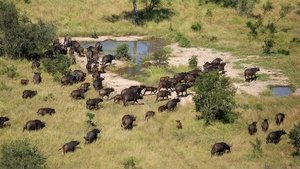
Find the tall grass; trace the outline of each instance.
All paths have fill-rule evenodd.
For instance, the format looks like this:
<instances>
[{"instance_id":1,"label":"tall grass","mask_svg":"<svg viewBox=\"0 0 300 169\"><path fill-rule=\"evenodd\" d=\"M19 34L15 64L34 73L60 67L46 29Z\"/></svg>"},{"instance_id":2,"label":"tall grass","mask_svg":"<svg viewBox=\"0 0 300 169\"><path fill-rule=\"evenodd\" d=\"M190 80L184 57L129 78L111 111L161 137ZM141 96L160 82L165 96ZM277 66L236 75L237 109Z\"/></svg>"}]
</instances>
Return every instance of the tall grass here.
<instances>
[{"instance_id":1,"label":"tall grass","mask_svg":"<svg viewBox=\"0 0 300 169\"><path fill-rule=\"evenodd\" d=\"M132 105L124 107L120 104L115 104L111 101L104 101L100 110L92 111L95 115L94 119L97 123L97 127L101 128L100 138L95 143L88 145L84 144L83 136L90 130L86 124L86 113L91 112L85 108L85 100L74 100L70 98L69 93L80 85L62 86L57 82L53 82L52 76L42 71L43 82L38 85L34 85L31 80L28 86L21 86L18 81L22 78L31 79L33 74L30 68L30 63L26 61L13 61L0 58L0 62L5 64L14 65L19 73L19 77L14 79L8 78L4 75L0 75L0 81L4 81L12 90L0 90L0 116L9 116L11 125L0 130L0 145L17 139L26 138L31 140L47 158L47 168L62 168L66 169L73 168L108 168L124 168L124 160L134 156L139 166L144 169L161 168L171 168L175 169L190 168L251 168L262 168L266 166L273 168L297 168L300 163L289 155L294 149L288 142L288 138L284 136L278 145L270 144L266 145L264 141L267 134L259 130L255 137L249 136L246 125L253 121L261 122L265 118L270 118L270 130L283 128L288 132L299 119L300 99L294 96L282 98L276 98L268 96L257 97L246 95L237 95L236 99L240 106L236 110L239 114L239 119L233 124L216 123L211 126L204 126L204 122L196 120L195 116L194 105L189 103L184 105L181 102L175 112L158 113L156 109L166 101L156 103L154 96L145 96L143 101L146 105ZM232 153L219 157L211 158L210 151L212 144L220 141L224 141L232 145ZM256 137L263 141L263 158L252 160L248 157L252 150L249 141L253 141ZM46 127L40 131L32 132L22 132L25 122L33 119L39 119L46 122ZM133 114L137 116L136 126L130 131L122 130L120 126L123 114ZM73 153L64 155L58 149L65 143L72 140L81 140L80 148ZM275 112L283 111L288 115L282 127L276 126L274 120ZM42 107L52 107L56 109L56 114L49 116L37 116L36 111ZM38 91L38 96L24 101L21 96L24 89L33 89ZM153 110L157 112L156 116L148 122L144 120L145 111ZM87 92L86 98L98 97L97 91L93 89ZM175 120L180 119L183 124L183 130L177 130ZM152 70L160 71L165 75L164 70L157 69ZM50 95L52 99L42 99ZM87 81L92 82L90 76Z\"/></svg>"}]
</instances>

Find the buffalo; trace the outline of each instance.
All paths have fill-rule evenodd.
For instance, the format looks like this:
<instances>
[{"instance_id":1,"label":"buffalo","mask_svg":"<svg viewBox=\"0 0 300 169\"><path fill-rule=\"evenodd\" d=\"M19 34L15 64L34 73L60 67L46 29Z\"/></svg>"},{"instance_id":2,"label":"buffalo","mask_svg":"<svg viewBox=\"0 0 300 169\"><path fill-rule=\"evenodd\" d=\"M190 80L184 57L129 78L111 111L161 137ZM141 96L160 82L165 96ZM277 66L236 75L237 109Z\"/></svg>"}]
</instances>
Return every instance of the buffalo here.
<instances>
[{"instance_id":1,"label":"buffalo","mask_svg":"<svg viewBox=\"0 0 300 169\"><path fill-rule=\"evenodd\" d=\"M77 146L81 143L78 141L71 141L69 142L64 144L59 150L61 150L62 149L64 154L68 153L69 152L74 152L76 148L76 146Z\"/></svg>"},{"instance_id":2,"label":"buffalo","mask_svg":"<svg viewBox=\"0 0 300 169\"><path fill-rule=\"evenodd\" d=\"M84 99L84 95L85 91L82 89L76 89L78 90L73 90L70 95L73 99L78 99L76 100L80 99Z\"/></svg>"},{"instance_id":3,"label":"buffalo","mask_svg":"<svg viewBox=\"0 0 300 169\"><path fill-rule=\"evenodd\" d=\"M37 130L41 129L45 127L45 123L39 120L31 120L27 122L26 123L23 129L23 133L24 131L25 130L29 130L27 131L33 130Z\"/></svg>"},{"instance_id":4,"label":"buffalo","mask_svg":"<svg viewBox=\"0 0 300 169\"><path fill-rule=\"evenodd\" d=\"M6 127L5 126L5 124L4 123L10 120L8 117L4 116L5 117L0 117L0 128Z\"/></svg>"},{"instance_id":5,"label":"buffalo","mask_svg":"<svg viewBox=\"0 0 300 169\"><path fill-rule=\"evenodd\" d=\"M38 84L42 82L42 80L41 73L35 72L33 78L33 82L34 84Z\"/></svg>"},{"instance_id":6,"label":"buffalo","mask_svg":"<svg viewBox=\"0 0 300 169\"><path fill-rule=\"evenodd\" d=\"M221 63L223 60L220 58L215 58L211 63L211 64L216 65L222 64Z\"/></svg>"},{"instance_id":7,"label":"buffalo","mask_svg":"<svg viewBox=\"0 0 300 169\"><path fill-rule=\"evenodd\" d=\"M264 119L261 125L262 131L266 132L268 130L269 126L268 119Z\"/></svg>"},{"instance_id":8,"label":"buffalo","mask_svg":"<svg viewBox=\"0 0 300 169\"><path fill-rule=\"evenodd\" d=\"M166 90L162 90L158 92L157 95L156 100L157 102L159 98L162 97L164 101L165 97L168 99L168 96L171 96L171 92Z\"/></svg>"},{"instance_id":9,"label":"buffalo","mask_svg":"<svg viewBox=\"0 0 300 169\"><path fill-rule=\"evenodd\" d=\"M61 85L71 85L77 82L76 79L77 78L73 75L69 74L70 75L66 75L62 77L60 83L61 81Z\"/></svg>"},{"instance_id":10,"label":"buffalo","mask_svg":"<svg viewBox=\"0 0 300 169\"><path fill-rule=\"evenodd\" d=\"M165 81L160 81L158 85L158 91L162 90L161 89L161 88L165 88L166 90L170 89L172 92L172 88L173 84L170 80L163 80Z\"/></svg>"},{"instance_id":11,"label":"buffalo","mask_svg":"<svg viewBox=\"0 0 300 169\"><path fill-rule=\"evenodd\" d=\"M176 120L177 125L176 123L177 130L178 129L182 129L182 124L180 120Z\"/></svg>"},{"instance_id":12,"label":"buffalo","mask_svg":"<svg viewBox=\"0 0 300 169\"><path fill-rule=\"evenodd\" d=\"M165 77L161 77L160 80L161 81L166 81L171 77L167 76L163 76Z\"/></svg>"},{"instance_id":13,"label":"buffalo","mask_svg":"<svg viewBox=\"0 0 300 169\"><path fill-rule=\"evenodd\" d=\"M155 87L150 86L146 86L144 91L143 95L147 94L145 93L149 91L151 94L155 94L157 92L157 88Z\"/></svg>"},{"instance_id":14,"label":"buffalo","mask_svg":"<svg viewBox=\"0 0 300 169\"><path fill-rule=\"evenodd\" d=\"M180 73L176 73L173 78L176 79L177 79L178 83L179 82L183 81L185 77L187 74L187 72L182 72Z\"/></svg>"},{"instance_id":15,"label":"buffalo","mask_svg":"<svg viewBox=\"0 0 300 169\"><path fill-rule=\"evenodd\" d=\"M97 129L92 129L94 130L89 131L84 138L85 140L85 144L89 144L97 140L98 136L98 132L99 134L101 130Z\"/></svg>"},{"instance_id":16,"label":"buffalo","mask_svg":"<svg viewBox=\"0 0 300 169\"><path fill-rule=\"evenodd\" d=\"M50 108L40 108L37 112L38 115L42 115L43 116L47 114L50 114L48 115L52 116L52 114L56 113L55 110L56 109Z\"/></svg>"},{"instance_id":17,"label":"buffalo","mask_svg":"<svg viewBox=\"0 0 300 169\"><path fill-rule=\"evenodd\" d=\"M186 92L186 96L187 94L188 96L187 89L191 87L190 85L186 84L180 84L175 87L175 91L177 95L178 98L180 96L180 92L182 97L184 92L185 94Z\"/></svg>"},{"instance_id":18,"label":"buffalo","mask_svg":"<svg viewBox=\"0 0 300 169\"><path fill-rule=\"evenodd\" d=\"M111 61L115 59L115 56L108 54L110 55L107 55L103 56L102 60L102 64L104 65L108 63L112 64L111 63L113 62Z\"/></svg>"},{"instance_id":19,"label":"buffalo","mask_svg":"<svg viewBox=\"0 0 300 169\"><path fill-rule=\"evenodd\" d=\"M85 82L87 83L82 83L78 89L83 89L86 93L88 91L90 84L90 83Z\"/></svg>"},{"instance_id":20,"label":"buffalo","mask_svg":"<svg viewBox=\"0 0 300 169\"><path fill-rule=\"evenodd\" d=\"M256 72L260 71L260 68L259 67L256 67L252 68L247 68L244 72L245 81L248 81L255 80L257 76L256 77Z\"/></svg>"},{"instance_id":21,"label":"buffalo","mask_svg":"<svg viewBox=\"0 0 300 169\"><path fill-rule=\"evenodd\" d=\"M216 143L212 146L211 155L211 156L216 155L224 155L222 154L227 153L231 152L230 147L229 145L224 142L218 142L220 143Z\"/></svg>"},{"instance_id":22,"label":"buffalo","mask_svg":"<svg viewBox=\"0 0 300 169\"><path fill-rule=\"evenodd\" d=\"M131 86L128 88L123 89L121 92L122 95L130 93L135 93L141 95L142 90L146 87L143 85L139 85L141 86Z\"/></svg>"},{"instance_id":23,"label":"buffalo","mask_svg":"<svg viewBox=\"0 0 300 169\"><path fill-rule=\"evenodd\" d=\"M285 116L285 114L283 113L277 113L275 116L275 120L277 125L281 125L279 124L283 123Z\"/></svg>"},{"instance_id":24,"label":"buffalo","mask_svg":"<svg viewBox=\"0 0 300 169\"><path fill-rule=\"evenodd\" d=\"M25 79L21 79L20 84L23 85L28 85L29 81L30 80Z\"/></svg>"},{"instance_id":25,"label":"buffalo","mask_svg":"<svg viewBox=\"0 0 300 169\"><path fill-rule=\"evenodd\" d=\"M124 127L124 129L132 129L133 127L133 122L136 121L136 117L132 115L127 114L128 115L124 115L122 118L121 128L122 127Z\"/></svg>"},{"instance_id":26,"label":"buffalo","mask_svg":"<svg viewBox=\"0 0 300 169\"><path fill-rule=\"evenodd\" d=\"M32 98L37 95L37 91L33 90L24 90L22 96L23 99Z\"/></svg>"},{"instance_id":27,"label":"buffalo","mask_svg":"<svg viewBox=\"0 0 300 169\"><path fill-rule=\"evenodd\" d=\"M268 143L272 143L276 144L279 143L280 139L281 141L281 136L287 134L284 130L279 130L271 132L270 132L267 137L266 140L267 145Z\"/></svg>"},{"instance_id":28,"label":"buffalo","mask_svg":"<svg viewBox=\"0 0 300 169\"><path fill-rule=\"evenodd\" d=\"M84 81L86 77L86 73L82 72L84 71L79 70L75 70L70 73L70 74L74 76L76 80L76 82L83 82Z\"/></svg>"},{"instance_id":29,"label":"buffalo","mask_svg":"<svg viewBox=\"0 0 300 169\"><path fill-rule=\"evenodd\" d=\"M158 107L158 111L161 112L165 111L166 109L167 111L167 106L166 105L162 105Z\"/></svg>"},{"instance_id":30,"label":"buffalo","mask_svg":"<svg viewBox=\"0 0 300 169\"><path fill-rule=\"evenodd\" d=\"M156 114L155 113L154 111L147 111L145 115L145 120L147 120L147 121Z\"/></svg>"},{"instance_id":31,"label":"buffalo","mask_svg":"<svg viewBox=\"0 0 300 169\"><path fill-rule=\"evenodd\" d=\"M128 104L126 103L132 101L134 103L138 103L139 98L140 99L144 99L142 98L144 97L136 93L127 93L123 95L122 94L123 100L123 106L125 106Z\"/></svg>"},{"instance_id":32,"label":"buffalo","mask_svg":"<svg viewBox=\"0 0 300 169\"><path fill-rule=\"evenodd\" d=\"M86 102L86 108L90 110L95 109L99 109L99 103L102 102L103 102L103 100L99 98L96 98L92 99L88 99Z\"/></svg>"},{"instance_id":33,"label":"buffalo","mask_svg":"<svg viewBox=\"0 0 300 169\"><path fill-rule=\"evenodd\" d=\"M119 101L123 100L123 96L120 94L118 94L113 97L114 101L115 102L119 103Z\"/></svg>"},{"instance_id":34,"label":"buffalo","mask_svg":"<svg viewBox=\"0 0 300 169\"><path fill-rule=\"evenodd\" d=\"M177 99L173 99L167 102L166 105L168 110L174 110L176 107L178 102L180 102L180 99L176 98Z\"/></svg>"},{"instance_id":35,"label":"buffalo","mask_svg":"<svg viewBox=\"0 0 300 169\"><path fill-rule=\"evenodd\" d=\"M109 99L109 95L113 92L116 91L112 88L106 88L104 89L100 89L98 93L99 93L100 98L104 98L102 97L107 96L107 99Z\"/></svg>"},{"instance_id":36,"label":"buffalo","mask_svg":"<svg viewBox=\"0 0 300 169\"><path fill-rule=\"evenodd\" d=\"M36 61L33 61L31 66L32 70L36 69L40 67L40 63L39 62L35 60Z\"/></svg>"},{"instance_id":37,"label":"buffalo","mask_svg":"<svg viewBox=\"0 0 300 169\"><path fill-rule=\"evenodd\" d=\"M99 77L99 78L93 81L93 86L95 90L99 90L103 88L102 81L105 79L101 77Z\"/></svg>"},{"instance_id":38,"label":"buffalo","mask_svg":"<svg viewBox=\"0 0 300 169\"><path fill-rule=\"evenodd\" d=\"M252 122L248 127L248 131L250 135L252 135L256 133L257 131L257 125L256 127L257 122Z\"/></svg>"}]
</instances>

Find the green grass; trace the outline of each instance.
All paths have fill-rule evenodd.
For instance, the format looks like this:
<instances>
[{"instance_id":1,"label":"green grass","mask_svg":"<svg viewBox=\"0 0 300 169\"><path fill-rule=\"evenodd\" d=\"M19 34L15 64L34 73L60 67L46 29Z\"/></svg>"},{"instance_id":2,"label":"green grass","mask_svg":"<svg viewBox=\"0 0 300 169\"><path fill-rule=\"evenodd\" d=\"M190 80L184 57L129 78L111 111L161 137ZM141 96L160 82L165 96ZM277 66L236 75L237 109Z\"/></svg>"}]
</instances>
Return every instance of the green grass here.
<instances>
[{"instance_id":1,"label":"green grass","mask_svg":"<svg viewBox=\"0 0 300 169\"><path fill-rule=\"evenodd\" d=\"M46 155L48 168L96 168L123 168L126 161L133 156L137 166L144 169L161 168L172 168L176 169L189 168L262 168L266 166L273 168L296 168L300 165L299 160L290 156L294 148L288 142L286 135L278 145L264 143L266 135L260 131L254 136L249 136L246 125L254 121L262 121L265 117L270 119L270 130L283 128L288 132L300 118L298 114L300 99L295 96L280 98L266 96L256 97L248 95L237 95L236 99L239 105L236 110L239 114L239 119L233 124L216 123L211 126L204 126L204 122L195 120L196 113L192 104L180 105L176 111L167 113L158 113L157 108L165 102L155 102L155 98L151 96L145 96L143 106L139 105L124 107L111 101L101 102L102 108L96 111L91 111L96 115L94 119L98 127L102 129L101 136L96 143L89 145L83 144L83 137L89 129L86 124L86 113L90 111L85 108L85 100L75 101L69 97L70 92L80 85L62 87L58 82L54 82L49 74L42 72L43 82L39 85L34 85L31 80L28 86L21 86L19 82L21 78L32 79L33 73L30 68L31 64L24 60L7 60L0 57L0 62L6 65L15 65L19 77L11 79L4 75L0 75L0 80L12 90L0 90L0 109L1 116L9 116L11 126L1 130L1 144L18 139L26 138L38 146L42 153ZM232 145L232 153L219 157L211 158L210 151L212 144L220 141L225 141ZM261 159L248 159L252 149L248 141L253 141L257 137L263 141L263 154ZM25 122L34 119L39 119L46 122L46 128L36 132L22 132ZM121 118L124 114L133 114L137 116L136 126L130 131L122 130L120 126ZM72 140L81 140L81 148L72 153L64 155L58 149L65 143ZM37 117L36 112L41 107L54 107L57 113L52 116ZM287 116L285 123L280 127L274 125L274 114L280 111L286 112ZM24 89L33 89L38 91L38 95L32 99L24 100L20 97ZM144 121L144 113L149 110L153 110L157 112L156 116L148 122ZM87 94L86 98L98 97L98 93L91 89ZM180 119L183 124L183 130L177 130L175 120ZM166 73L163 69L151 68L149 72L156 71ZM175 71L180 71L185 68L181 68ZM152 80L157 80L155 75ZM88 82L93 81L89 77Z\"/></svg>"}]
</instances>

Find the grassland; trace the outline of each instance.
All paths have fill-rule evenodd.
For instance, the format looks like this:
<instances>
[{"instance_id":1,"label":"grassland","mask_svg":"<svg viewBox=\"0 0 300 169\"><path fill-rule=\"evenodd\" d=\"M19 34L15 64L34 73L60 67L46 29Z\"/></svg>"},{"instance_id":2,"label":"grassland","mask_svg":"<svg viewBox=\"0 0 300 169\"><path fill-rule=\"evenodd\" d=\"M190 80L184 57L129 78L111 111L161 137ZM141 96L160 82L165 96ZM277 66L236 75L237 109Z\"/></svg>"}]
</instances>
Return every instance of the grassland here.
<instances>
[{"instance_id":1,"label":"grassland","mask_svg":"<svg viewBox=\"0 0 300 169\"><path fill-rule=\"evenodd\" d=\"M222 8L212 4L206 4L199 6L197 0L181 0L167 1L163 3L162 9L171 9L158 17L149 18L142 26L133 26L130 21L122 18L123 12L132 10L132 5L129 1L123 0L103 0L99 1L87 0L88 1L75 0L71 2L67 1L51 0L47 1L39 0L34 0L30 4L26 4L22 1L10 0L16 3L20 10L28 15L35 21L39 19L53 23L57 26L59 35L62 36L68 33L74 36L91 36L92 34L121 36L128 35L144 35L152 37L161 37L165 39L169 42L174 41L177 33L180 32L191 41L193 46L200 46L214 48L221 50L230 51L239 57L244 57L248 55L262 55L263 36L256 39L250 38L248 34L249 30L245 26L247 21L252 19L240 14L235 9ZM300 17L296 13L299 7L296 0L287 1L281 0L273 1L274 12L270 17L277 17L280 5L290 3L294 9L286 17L278 22L278 30L287 29L288 33L276 33L276 39L275 50L282 48L290 49L291 55L287 56L275 54L268 56L262 56L258 59L254 59L254 63L270 68L281 69L289 78L292 84L300 87L300 77L298 74L300 67L299 55L300 51L299 45L288 43L294 38L299 38L300 30ZM197 22L202 26L201 32L193 32L190 25ZM254 9L255 13L261 11L262 6L267 0L262 0ZM144 4L138 3L138 9L144 8ZM213 13L211 17L207 16L208 9Z\"/></svg>"},{"instance_id":2,"label":"grassland","mask_svg":"<svg viewBox=\"0 0 300 169\"><path fill-rule=\"evenodd\" d=\"M292 128L294 123L300 120L299 113L299 97L292 96L283 98L276 98L269 96L256 97L248 95L237 95L238 106L236 110L239 114L239 119L233 124L216 123L211 126L204 126L203 121L194 119L196 114L193 104L180 105L175 112L163 113L157 113L155 117L148 122L144 121L144 115L147 110L155 110L162 102L156 103L153 96L146 96L144 100L145 105L137 105L125 107L115 104L111 101L104 101L100 110L93 111L96 115L95 119L97 126L102 129L101 136L97 142L90 145L83 145L83 137L89 129L85 123L87 119L85 115L88 111L85 107L85 100L74 101L69 97L69 93L79 85L63 87L58 83L53 81L52 77L46 73L42 73L43 81L40 85L33 85L31 81L28 86L22 86L18 83L21 78L32 79L32 73L29 62L22 60L8 60L4 58L0 58L1 63L9 66L14 65L17 69L18 76L12 79L0 74L1 87L0 94L0 103L1 115L10 117L10 126L1 130L1 144L18 139L29 138L47 157L48 168L124 168L123 163L129 158L133 156L138 166L144 169L151 168L171 168L175 169L192 168L260 168L299 168L300 160L289 155L294 149L285 135L279 145L265 144L266 133L259 132L254 136L249 136L246 129L248 124L253 121L261 121L265 118L269 118L271 123L270 130L282 128L288 131ZM232 145L232 153L219 157L210 157L211 144L219 141L225 141ZM36 132L21 132L25 122L34 119L39 119L46 122L46 128ZM120 126L121 118L124 114L133 114L137 116L137 124L132 131L122 130ZM81 140L80 148L74 153L64 155L57 150L66 142L72 140ZM254 141L256 137L263 141L263 156L258 159L251 158L251 147L249 141ZM57 113L52 116L37 117L36 112L41 107L54 107ZM274 125L274 114L280 111L287 113L286 122L280 127ZM21 98L22 91L26 89L33 89L38 91L38 95L32 99L26 100ZM177 130L175 126L175 119L180 119L183 124L183 130ZM97 92L92 88L87 94L86 98L97 97ZM50 94L53 98L44 101ZM89 77L86 81L92 81Z\"/></svg>"}]
</instances>

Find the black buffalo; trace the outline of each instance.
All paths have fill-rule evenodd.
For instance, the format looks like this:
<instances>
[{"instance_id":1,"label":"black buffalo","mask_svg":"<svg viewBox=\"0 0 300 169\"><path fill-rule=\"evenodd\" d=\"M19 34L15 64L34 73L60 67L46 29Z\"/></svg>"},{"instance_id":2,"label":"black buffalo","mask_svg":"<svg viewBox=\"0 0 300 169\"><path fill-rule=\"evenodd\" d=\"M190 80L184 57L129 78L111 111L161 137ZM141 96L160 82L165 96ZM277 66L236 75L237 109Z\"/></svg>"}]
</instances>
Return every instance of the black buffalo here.
<instances>
[{"instance_id":1,"label":"black buffalo","mask_svg":"<svg viewBox=\"0 0 300 169\"><path fill-rule=\"evenodd\" d=\"M115 102L119 103L122 99L123 101L123 96L120 94L118 94L113 97L114 101Z\"/></svg>"},{"instance_id":2,"label":"black buffalo","mask_svg":"<svg viewBox=\"0 0 300 169\"><path fill-rule=\"evenodd\" d=\"M248 81L255 80L257 76L256 77L256 72L260 71L260 68L256 67L252 68L247 68L244 72L245 81Z\"/></svg>"},{"instance_id":3,"label":"black buffalo","mask_svg":"<svg viewBox=\"0 0 300 169\"><path fill-rule=\"evenodd\" d=\"M73 75L69 74L70 75L66 75L61 78L61 84L64 85L71 85L77 82L76 79L77 78Z\"/></svg>"},{"instance_id":4,"label":"black buffalo","mask_svg":"<svg viewBox=\"0 0 300 169\"><path fill-rule=\"evenodd\" d=\"M145 115L145 120L147 120L147 121L156 114L155 113L154 111L147 111Z\"/></svg>"},{"instance_id":5,"label":"black buffalo","mask_svg":"<svg viewBox=\"0 0 300 169\"><path fill-rule=\"evenodd\" d=\"M138 103L138 100L143 99L143 96L140 95L136 93L127 93L123 95L122 94L123 100L123 106L126 106L127 104L127 102L131 102L132 101L134 103Z\"/></svg>"},{"instance_id":6,"label":"black buffalo","mask_svg":"<svg viewBox=\"0 0 300 169\"><path fill-rule=\"evenodd\" d=\"M269 126L268 119L264 119L264 120L261 125L262 131L266 132L268 130Z\"/></svg>"},{"instance_id":7,"label":"black buffalo","mask_svg":"<svg viewBox=\"0 0 300 169\"><path fill-rule=\"evenodd\" d=\"M40 67L40 63L36 60L34 61L33 61L31 66L32 70L36 69Z\"/></svg>"},{"instance_id":8,"label":"black buffalo","mask_svg":"<svg viewBox=\"0 0 300 169\"><path fill-rule=\"evenodd\" d=\"M148 92L148 91L152 93L150 94L155 94L157 91L157 87L147 86L146 85L143 95L147 94L145 93Z\"/></svg>"},{"instance_id":9,"label":"black buffalo","mask_svg":"<svg viewBox=\"0 0 300 169\"><path fill-rule=\"evenodd\" d=\"M176 107L178 102L180 102L180 99L176 98L177 99L173 99L167 102L166 105L167 109L170 110L174 110Z\"/></svg>"},{"instance_id":10,"label":"black buffalo","mask_svg":"<svg viewBox=\"0 0 300 169\"><path fill-rule=\"evenodd\" d=\"M92 99L88 99L86 102L86 108L90 110L95 109L99 109L99 103L102 102L103 102L103 100L99 98L96 98Z\"/></svg>"},{"instance_id":11,"label":"black buffalo","mask_svg":"<svg viewBox=\"0 0 300 169\"><path fill-rule=\"evenodd\" d=\"M128 115L124 115L122 118L121 128L122 127L124 127L124 129L132 129L133 127L133 122L136 121L136 117L132 115L127 114Z\"/></svg>"},{"instance_id":12,"label":"black buffalo","mask_svg":"<svg viewBox=\"0 0 300 169\"><path fill-rule=\"evenodd\" d=\"M39 120L31 120L27 122L26 123L23 129L23 133L24 131L25 130L29 130L27 131L33 130L37 130L41 129L45 127L45 123Z\"/></svg>"},{"instance_id":13,"label":"black buffalo","mask_svg":"<svg viewBox=\"0 0 300 169\"><path fill-rule=\"evenodd\" d=\"M267 137L266 140L267 145L269 143L273 143L275 144L279 143L280 139L281 141L281 136L286 134L287 133L283 130L279 130L271 132L270 132Z\"/></svg>"},{"instance_id":14,"label":"black buffalo","mask_svg":"<svg viewBox=\"0 0 300 169\"><path fill-rule=\"evenodd\" d=\"M83 89L86 93L89 89L90 83L86 82L87 83L82 83L78 89Z\"/></svg>"},{"instance_id":15,"label":"black buffalo","mask_svg":"<svg viewBox=\"0 0 300 169\"><path fill-rule=\"evenodd\" d=\"M277 113L275 116L276 124L279 125L282 123L283 123L285 116L285 114L283 113Z\"/></svg>"},{"instance_id":16,"label":"black buffalo","mask_svg":"<svg viewBox=\"0 0 300 169\"><path fill-rule=\"evenodd\" d=\"M38 84L42 82L42 80L41 73L35 72L33 78L33 82L34 84Z\"/></svg>"},{"instance_id":17,"label":"black buffalo","mask_svg":"<svg viewBox=\"0 0 300 169\"><path fill-rule=\"evenodd\" d=\"M112 88L106 88L104 89L100 89L98 93L99 93L100 98L104 98L104 96L108 97L106 98L109 99L109 95L113 92L116 91Z\"/></svg>"},{"instance_id":18,"label":"black buffalo","mask_svg":"<svg viewBox=\"0 0 300 169\"><path fill-rule=\"evenodd\" d=\"M30 80L25 79L21 79L20 84L23 85L28 85L29 81Z\"/></svg>"},{"instance_id":19,"label":"black buffalo","mask_svg":"<svg viewBox=\"0 0 300 169\"><path fill-rule=\"evenodd\" d=\"M175 91L177 95L177 97L182 96L183 96L183 92L184 93L187 95L188 95L187 90L187 89L191 87L190 85L186 84L180 84L175 87ZM180 94L181 92L181 96Z\"/></svg>"},{"instance_id":20,"label":"black buffalo","mask_svg":"<svg viewBox=\"0 0 300 169\"><path fill-rule=\"evenodd\" d=\"M85 140L85 144L89 144L97 140L98 136L98 132L99 134L101 130L97 129L92 129L94 130L89 131L84 138Z\"/></svg>"},{"instance_id":21,"label":"black buffalo","mask_svg":"<svg viewBox=\"0 0 300 169\"><path fill-rule=\"evenodd\" d=\"M157 93L156 101L158 101L158 100L161 96L164 101L165 97L168 99L168 96L171 96L171 92L166 90L162 90Z\"/></svg>"},{"instance_id":22,"label":"black buffalo","mask_svg":"<svg viewBox=\"0 0 300 169\"><path fill-rule=\"evenodd\" d=\"M5 117L0 117L0 128L6 127L5 126L5 124L4 123L10 120L8 117L4 116Z\"/></svg>"},{"instance_id":23,"label":"black buffalo","mask_svg":"<svg viewBox=\"0 0 300 169\"><path fill-rule=\"evenodd\" d=\"M74 152L76 148L76 146L77 146L81 143L78 141L71 141L69 142L64 144L59 150L61 150L62 149L64 154L70 152Z\"/></svg>"},{"instance_id":24,"label":"black buffalo","mask_svg":"<svg viewBox=\"0 0 300 169\"><path fill-rule=\"evenodd\" d=\"M36 95L37 95L37 91L33 90L24 90L22 96L23 99L32 98Z\"/></svg>"},{"instance_id":25,"label":"black buffalo","mask_svg":"<svg viewBox=\"0 0 300 169\"><path fill-rule=\"evenodd\" d=\"M42 115L43 116L47 114L51 115L57 112L55 112L55 109L51 108L40 108L37 112L38 115Z\"/></svg>"},{"instance_id":26,"label":"black buffalo","mask_svg":"<svg viewBox=\"0 0 300 169\"><path fill-rule=\"evenodd\" d=\"M167 111L167 106L166 105L162 105L158 107L158 111L161 112L165 111L166 109Z\"/></svg>"},{"instance_id":27,"label":"black buffalo","mask_svg":"<svg viewBox=\"0 0 300 169\"><path fill-rule=\"evenodd\" d=\"M224 142L218 142L220 143L216 143L212 146L211 155L211 156L216 155L224 155L222 154L227 153L231 152L230 148L231 149L229 145Z\"/></svg>"},{"instance_id":28,"label":"black buffalo","mask_svg":"<svg viewBox=\"0 0 300 169\"><path fill-rule=\"evenodd\" d=\"M101 77L93 81L93 86L95 90L99 90L103 88L102 81L105 79Z\"/></svg>"},{"instance_id":29,"label":"black buffalo","mask_svg":"<svg viewBox=\"0 0 300 169\"><path fill-rule=\"evenodd\" d=\"M115 56L108 54L110 55L107 55L103 56L102 60L102 64L104 64L104 65L108 63L112 64L111 63L113 62L111 61L115 59Z\"/></svg>"},{"instance_id":30,"label":"black buffalo","mask_svg":"<svg viewBox=\"0 0 300 169\"><path fill-rule=\"evenodd\" d=\"M177 125L176 123L177 130L178 129L182 129L182 124L180 120L176 120Z\"/></svg>"},{"instance_id":31,"label":"black buffalo","mask_svg":"<svg viewBox=\"0 0 300 169\"><path fill-rule=\"evenodd\" d=\"M84 95L85 91L82 89L76 89L78 90L73 90L70 95L72 98L77 99L84 99Z\"/></svg>"},{"instance_id":32,"label":"black buffalo","mask_svg":"<svg viewBox=\"0 0 300 169\"><path fill-rule=\"evenodd\" d=\"M258 122L252 122L248 127L248 131L250 135L252 135L256 133L257 131L257 125L256 127L257 123Z\"/></svg>"}]
</instances>

